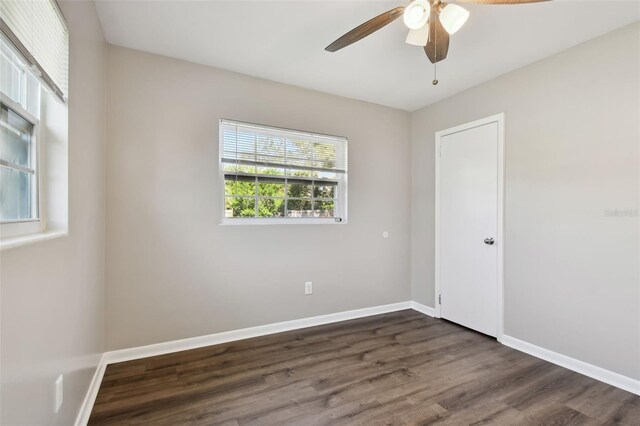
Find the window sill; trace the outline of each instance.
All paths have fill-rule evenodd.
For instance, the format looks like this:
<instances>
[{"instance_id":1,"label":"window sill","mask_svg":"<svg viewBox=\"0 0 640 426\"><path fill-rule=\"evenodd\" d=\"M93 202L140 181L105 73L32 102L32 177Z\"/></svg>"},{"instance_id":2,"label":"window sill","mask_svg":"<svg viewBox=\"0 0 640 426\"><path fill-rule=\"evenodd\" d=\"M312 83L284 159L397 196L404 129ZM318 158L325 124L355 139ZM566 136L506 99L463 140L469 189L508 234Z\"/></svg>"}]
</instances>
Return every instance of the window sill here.
<instances>
[{"instance_id":1,"label":"window sill","mask_svg":"<svg viewBox=\"0 0 640 426\"><path fill-rule=\"evenodd\" d=\"M13 237L4 238L0 239L0 250L4 251L12 248L21 247L43 241L50 240L66 236L68 236L68 230L50 230L52 231L42 232L34 234L24 235Z\"/></svg>"},{"instance_id":2,"label":"window sill","mask_svg":"<svg viewBox=\"0 0 640 426\"><path fill-rule=\"evenodd\" d=\"M301 219L290 219L286 218L278 219L237 218L235 219L225 219L218 223L219 225L226 226L251 225L252 226L256 225L261 226L268 225L342 225L347 223L346 219L338 222L332 219L317 219L313 218Z\"/></svg>"}]
</instances>

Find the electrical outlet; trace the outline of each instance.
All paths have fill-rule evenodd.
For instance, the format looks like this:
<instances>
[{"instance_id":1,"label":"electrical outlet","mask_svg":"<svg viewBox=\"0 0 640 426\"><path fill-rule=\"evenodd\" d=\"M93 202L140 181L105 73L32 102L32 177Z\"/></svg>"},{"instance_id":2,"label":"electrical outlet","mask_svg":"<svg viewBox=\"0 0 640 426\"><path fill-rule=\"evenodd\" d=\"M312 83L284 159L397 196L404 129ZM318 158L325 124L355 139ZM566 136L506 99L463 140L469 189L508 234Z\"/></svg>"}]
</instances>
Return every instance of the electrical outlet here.
<instances>
[{"instance_id":1,"label":"electrical outlet","mask_svg":"<svg viewBox=\"0 0 640 426\"><path fill-rule=\"evenodd\" d=\"M57 378L55 382L55 413L58 413L62 405L63 401L63 376L61 373Z\"/></svg>"},{"instance_id":2,"label":"electrical outlet","mask_svg":"<svg viewBox=\"0 0 640 426\"><path fill-rule=\"evenodd\" d=\"M305 294L306 295L311 295L313 291L312 284L312 282L310 281L306 282L305 283L305 288L304 286Z\"/></svg>"}]
</instances>

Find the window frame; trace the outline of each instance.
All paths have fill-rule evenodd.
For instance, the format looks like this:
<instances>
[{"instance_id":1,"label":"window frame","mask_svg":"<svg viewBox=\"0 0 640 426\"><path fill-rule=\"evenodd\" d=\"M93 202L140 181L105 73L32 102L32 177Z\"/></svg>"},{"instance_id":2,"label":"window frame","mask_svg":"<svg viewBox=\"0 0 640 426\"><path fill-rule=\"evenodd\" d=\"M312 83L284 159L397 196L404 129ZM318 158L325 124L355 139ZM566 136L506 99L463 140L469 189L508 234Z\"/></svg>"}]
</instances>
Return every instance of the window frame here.
<instances>
[{"instance_id":1,"label":"window frame","mask_svg":"<svg viewBox=\"0 0 640 426\"><path fill-rule=\"evenodd\" d=\"M42 163L42 142L44 137L42 131L41 120L26 109L21 103L17 102L4 93L0 91L0 102L34 126L31 138L31 151L32 165L34 172L32 176L32 184L34 188L32 192L32 218L6 221L0 221L0 235L2 239L43 232L45 228L45 222L43 219L43 185L41 169ZM23 69L21 79L21 84L23 89L21 95L22 100L26 99L27 94L26 73L27 71ZM43 108L43 98L42 93L38 93L39 99L39 110L41 115ZM41 84L38 90L43 91Z\"/></svg>"},{"instance_id":2,"label":"window frame","mask_svg":"<svg viewBox=\"0 0 640 426\"><path fill-rule=\"evenodd\" d=\"M55 14L47 14L55 19L56 34L64 38L58 53L57 64L67 74L55 81L62 83L62 87L58 87L48 74L50 62L43 64L48 69L44 69L38 61L39 50L35 48L33 53L22 41L23 32L14 32L9 24L4 18L0 19L0 54L13 66L7 70L21 77L2 81L9 84L4 92L0 92L4 104L17 114L34 124L31 149L35 151L34 160L30 167L34 172L32 197L36 193L36 201L31 206L38 206L31 219L0 222L0 251L69 235L69 110L67 101L69 62L69 28L56 0L49 0ZM34 20L30 19L32 30L37 28ZM29 19L36 17L29 13Z\"/></svg>"},{"instance_id":3,"label":"window frame","mask_svg":"<svg viewBox=\"0 0 640 426\"><path fill-rule=\"evenodd\" d=\"M347 210L347 186L348 172L338 173L336 179L329 179L283 175L263 175L256 173L247 173L246 176L256 178L256 193L252 196L242 196L238 198L252 198L256 200L256 210L258 206L258 199L282 199L286 201L292 199L300 199L296 197L287 197L287 181L309 181L314 192L314 185L324 180L337 184L333 200L338 210L338 217L329 218L311 217L238 217L230 218L226 216L226 203L227 195L225 189L225 175L234 173L224 170L225 164L222 160L224 153L223 123L247 124L258 127L291 133L292 137L296 134L312 134L308 132L296 130L226 119L220 119L218 131L218 176L220 195L218 202L220 202L219 225L335 225L348 223ZM260 196L258 187L259 177L275 179L282 179L285 185L283 197ZM311 203L320 197L314 197L312 192ZM344 137L347 151L348 149L348 140ZM295 167L283 167L285 169L295 169Z\"/></svg>"}]
</instances>

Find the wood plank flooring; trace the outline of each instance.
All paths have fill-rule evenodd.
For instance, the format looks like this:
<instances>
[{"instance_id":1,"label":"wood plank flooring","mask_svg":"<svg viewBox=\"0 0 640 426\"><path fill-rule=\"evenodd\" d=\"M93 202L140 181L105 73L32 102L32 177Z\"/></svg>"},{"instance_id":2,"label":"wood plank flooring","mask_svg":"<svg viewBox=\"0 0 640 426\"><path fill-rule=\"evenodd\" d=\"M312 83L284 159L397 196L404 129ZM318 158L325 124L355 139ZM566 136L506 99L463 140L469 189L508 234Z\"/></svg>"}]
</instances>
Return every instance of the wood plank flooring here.
<instances>
[{"instance_id":1,"label":"wood plank flooring","mask_svg":"<svg viewBox=\"0 0 640 426\"><path fill-rule=\"evenodd\" d=\"M95 425L422 425L432 424L453 425L482 424L513 425L606 425L617 424L640 425L640 397L506 347L488 337L448 322L431 318L412 310L398 312L111 365L107 369L88 424Z\"/></svg>"}]
</instances>

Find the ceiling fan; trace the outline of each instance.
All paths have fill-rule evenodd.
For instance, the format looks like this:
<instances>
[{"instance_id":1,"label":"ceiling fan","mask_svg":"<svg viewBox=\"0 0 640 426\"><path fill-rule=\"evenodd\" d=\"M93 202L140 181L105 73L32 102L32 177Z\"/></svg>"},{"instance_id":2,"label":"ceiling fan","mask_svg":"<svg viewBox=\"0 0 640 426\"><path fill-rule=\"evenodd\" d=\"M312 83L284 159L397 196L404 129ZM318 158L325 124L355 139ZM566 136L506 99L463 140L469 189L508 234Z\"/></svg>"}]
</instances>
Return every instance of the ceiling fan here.
<instances>
[{"instance_id":1,"label":"ceiling fan","mask_svg":"<svg viewBox=\"0 0 640 426\"><path fill-rule=\"evenodd\" d=\"M403 20L409 31L405 41L409 44L423 47L428 59L434 64L446 58L449 47L449 36L455 33L462 27L469 17L469 12L459 5L438 0L413 0L407 7L399 6L381 14L360 25L342 36L326 47L325 51L334 52L352 44L380 29L402 16ZM493 4L521 4L541 2L550 0L455 0L460 3ZM437 85L438 81L434 76L433 84Z\"/></svg>"}]
</instances>

